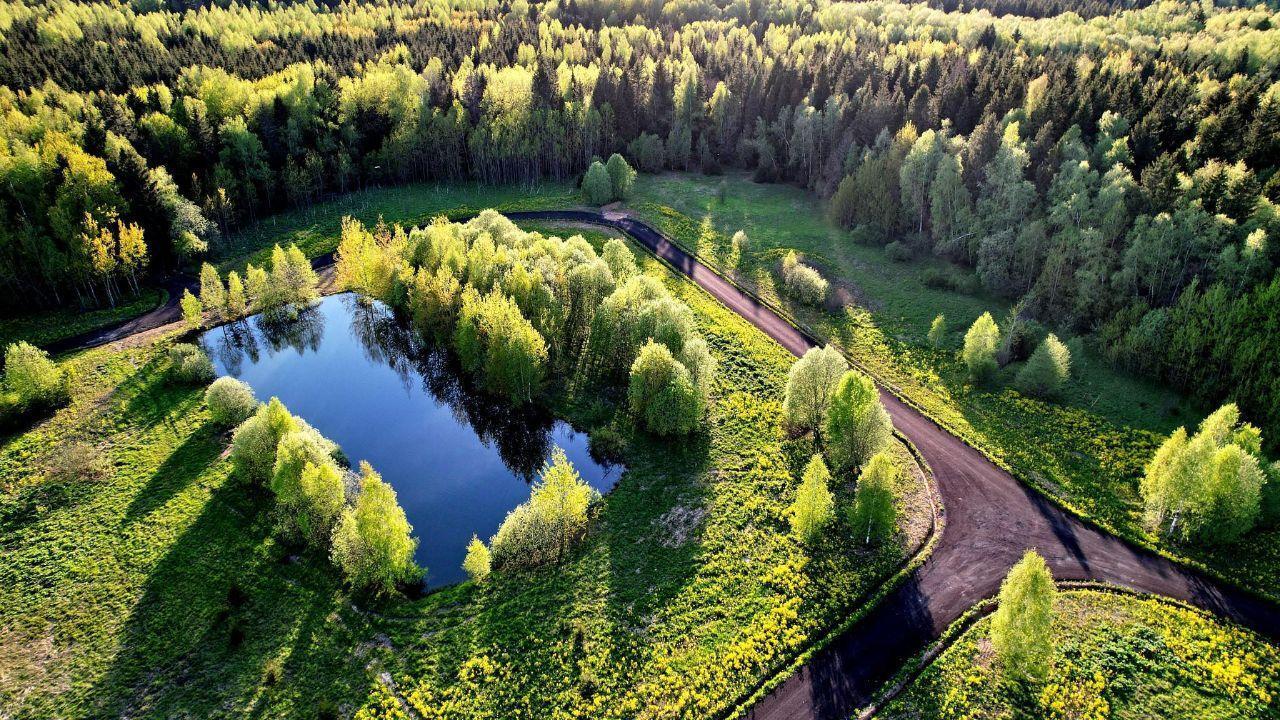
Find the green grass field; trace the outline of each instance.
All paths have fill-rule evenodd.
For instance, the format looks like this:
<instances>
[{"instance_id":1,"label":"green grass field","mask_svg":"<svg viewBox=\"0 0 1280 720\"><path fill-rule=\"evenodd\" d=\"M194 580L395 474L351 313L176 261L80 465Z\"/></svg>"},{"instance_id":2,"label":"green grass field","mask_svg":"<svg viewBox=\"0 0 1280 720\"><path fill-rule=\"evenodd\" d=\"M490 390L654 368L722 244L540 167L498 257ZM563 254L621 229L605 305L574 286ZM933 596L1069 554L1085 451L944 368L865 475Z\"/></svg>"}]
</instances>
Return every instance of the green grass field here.
<instances>
[{"instance_id":1,"label":"green grass field","mask_svg":"<svg viewBox=\"0 0 1280 720\"><path fill-rule=\"evenodd\" d=\"M1160 545L1141 525L1138 483L1146 463L1163 437L1179 425L1196 425L1205 412L1174 393L1112 369L1091 351L1073 360L1073 379L1057 403L1027 399L1006 386L1017 367L1004 368L996 390L973 387L956 355L965 329L985 310L1002 322L1008 302L926 286L924 279L930 268L955 271L933 257L905 263L891 261L882 249L858 244L825 220L822 204L810 193L796 187L755 184L744 174L717 176L668 174L640 177L629 209L772 301L851 351L858 359L972 443L978 445L1080 512L1131 538ZM1236 548L1164 547L1171 553L1198 561L1246 585L1275 595L1280 587L1280 530L1258 530ZM823 308L800 306L779 295L776 267L788 249L797 250L824 272L838 301ZM946 315L950 329L947 346L936 350L925 341L929 324L939 312ZM729 237L740 228L752 243L747 258L734 257Z\"/></svg>"},{"instance_id":2,"label":"green grass field","mask_svg":"<svg viewBox=\"0 0 1280 720\"><path fill-rule=\"evenodd\" d=\"M1157 718L1211 718L1229 720L1275 717L1280 691L1280 652L1249 631L1219 623L1204 613L1160 600L1088 590L1061 593L1054 640L1058 653L1048 682L1028 692L1003 682L989 640L990 616L977 622L940 655L880 716L886 720L951 719L992 720L1023 717L1134 720Z\"/></svg>"},{"instance_id":3,"label":"green grass field","mask_svg":"<svg viewBox=\"0 0 1280 720\"><path fill-rule=\"evenodd\" d=\"M147 288L113 308L105 308L88 311L76 309L64 309L28 315L0 319L0 349L13 342L24 340L38 346L47 346L63 339L108 326L131 318L146 312L161 304L167 298L164 290L153 288Z\"/></svg>"},{"instance_id":4,"label":"green grass field","mask_svg":"<svg viewBox=\"0 0 1280 720\"><path fill-rule=\"evenodd\" d=\"M47 421L0 442L0 715L19 717L328 717L361 709L360 717L399 717L403 700L421 717L709 717L732 705L847 614L858 597L883 581L927 532L927 504L921 482L899 487L908 529L894 543L867 552L837 527L827 542L807 551L789 536L786 512L810 448L783 436L779 398L791 356L690 284L646 259L647 271L659 275L692 306L721 367L708 433L675 443L632 436L620 485L602 501L585 543L564 566L494 577L484 585L461 584L427 596L366 607L352 604L325 558L295 558L271 537L267 494L235 480L223 455L229 438L211 427L199 388L172 387L163 381L165 339L95 349L61 358L76 374L73 402ZM615 411L607 399L555 397L557 412L588 429L611 420ZM68 449L94 447L104 466L95 474L66 472ZM848 504L851 478L841 478L837 497Z\"/></svg>"}]
</instances>

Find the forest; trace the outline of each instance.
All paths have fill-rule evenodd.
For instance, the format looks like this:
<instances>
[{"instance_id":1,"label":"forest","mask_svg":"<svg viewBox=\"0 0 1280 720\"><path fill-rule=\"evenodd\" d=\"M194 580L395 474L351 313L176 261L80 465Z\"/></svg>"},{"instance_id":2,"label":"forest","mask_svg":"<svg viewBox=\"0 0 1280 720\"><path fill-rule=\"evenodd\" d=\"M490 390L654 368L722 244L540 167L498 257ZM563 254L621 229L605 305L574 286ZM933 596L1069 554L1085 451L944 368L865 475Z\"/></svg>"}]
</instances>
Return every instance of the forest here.
<instances>
[{"instance_id":1,"label":"forest","mask_svg":"<svg viewBox=\"0 0 1280 720\"><path fill-rule=\"evenodd\" d=\"M1093 3L981 2L964 8L887 2L802 4L793 2L549 3L281 4L85 3L0 4L3 139L0 149L0 301L9 306L114 305L144 281L218 251L251 218L372 184L435 179L512 183L578 176L594 158L622 152L642 171L750 168L758 181L795 183L829 199L833 220L855 229L851 241L891 246L903 256L938 254L975 273L982 291L1018 299L1024 315L1069 334L1091 334L1116 365L1162 379L1207 400L1236 399L1248 415L1272 429L1280 419L1276 265L1280 256L1280 90L1275 76L1280 37L1271 8L1163 3L1134 8ZM937 282L965 285L964 277L942 276Z\"/></svg>"}]
</instances>

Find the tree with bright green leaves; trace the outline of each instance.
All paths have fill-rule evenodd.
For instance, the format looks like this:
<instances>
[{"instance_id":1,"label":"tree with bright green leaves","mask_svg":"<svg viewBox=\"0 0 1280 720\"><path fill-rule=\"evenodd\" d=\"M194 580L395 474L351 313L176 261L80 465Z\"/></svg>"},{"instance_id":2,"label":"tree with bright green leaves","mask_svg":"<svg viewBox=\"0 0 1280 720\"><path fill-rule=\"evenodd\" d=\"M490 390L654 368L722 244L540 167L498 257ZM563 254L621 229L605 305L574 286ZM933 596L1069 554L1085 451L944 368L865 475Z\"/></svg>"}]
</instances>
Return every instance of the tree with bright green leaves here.
<instances>
[{"instance_id":1,"label":"tree with bright green leaves","mask_svg":"<svg viewBox=\"0 0 1280 720\"><path fill-rule=\"evenodd\" d=\"M848 370L848 363L838 350L829 346L809 350L790 367L784 398L784 411L787 425L798 430L818 432L824 423L832 394L844 373Z\"/></svg>"},{"instance_id":2,"label":"tree with bright green leaves","mask_svg":"<svg viewBox=\"0 0 1280 720\"><path fill-rule=\"evenodd\" d=\"M169 376L172 380L180 383L197 384L205 384L214 378L215 370L211 360L205 351L199 346L188 343L177 343L169 349Z\"/></svg>"},{"instance_id":3,"label":"tree with bright green leaves","mask_svg":"<svg viewBox=\"0 0 1280 720\"><path fill-rule=\"evenodd\" d=\"M397 500L395 490L366 462L361 462L360 492L353 505L343 510L333 531L331 557L352 588L368 590L375 595L386 595L394 592L398 584L413 582L421 577L423 570L416 565L413 558L418 541L412 537L412 528Z\"/></svg>"},{"instance_id":4,"label":"tree with bright green leaves","mask_svg":"<svg viewBox=\"0 0 1280 720\"><path fill-rule=\"evenodd\" d=\"M750 241L746 233L742 230L737 230L731 238L731 246L733 255L735 259L735 266L740 264L748 255L750 251Z\"/></svg>"},{"instance_id":5,"label":"tree with bright green leaves","mask_svg":"<svg viewBox=\"0 0 1280 720\"><path fill-rule=\"evenodd\" d=\"M39 407L50 407L66 401L68 392L65 373L49 357L47 352L24 341L19 341L6 346L5 359L4 387L15 396L18 406L24 409Z\"/></svg>"},{"instance_id":6,"label":"tree with bright green leaves","mask_svg":"<svg viewBox=\"0 0 1280 720\"><path fill-rule=\"evenodd\" d=\"M467 546L467 551L462 565L469 578L475 582L482 582L490 575L492 560L489 548L474 535Z\"/></svg>"},{"instance_id":7,"label":"tree with bright green leaves","mask_svg":"<svg viewBox=\"0 0 1280 720\"><path fill-rule=\"evenodd\" d=\"M1015 385L1022 394L1037 397L1050 397L1057 394L1070 377L1071 359L1070 349L1053 334L1049 334L1033 353L1015 378Z\"/></svg>"},{"instance_id":8,"label":"tree with bright green leaves","mask_svg":"<svg viewBox=\"0 0 1280 720\"><path fill-rule=\"evenodd\" d=\"M281 437L290 432L300 429L302 425L285 407L278 398L272 397L266 404L259 406L255 413L242 423L234 433L231 446L230 459L238 475L251 482L265 483L272 474L276 461L276 450Z\"/></svg>"},{"instance_id":9,"label":"tree with bright green leaves","mask_svg":"<svg viewBox=\"0 0 1280 720\"><path fill-rule=\"evenodd\" d=\"M830 488L831 475L820 454L814 454L807 465L795 498L790 508L791 525L793 533L803 542L808 543L816 542L834 518L834 496Z\"/></svg>"},{"instance_id":10,"label":"tree with bright green leaves","mask_svg":"<svg viewBox=\"0 0 1280 720\"><path fill-rule=\"evenodd\" d=\"M492 565L497 568L526 568L560 561L574 543L586 532L588 507L599 495L581 477L560 448L556 448L531 491L530 499L510 512L490 542Z\"/></svg>"},{"instance_id":11,"label":"tree with bright green leaves","mask_svg":"<svg viewBox=\"0 0 1280 720\"><path fill-rule=\"evenodd\" d=\"M225 317L232 318L244 317L248 309L248 300L244 285L238 272L233 270L228 273L225 313Z\"/></svg>"},{"instance_id":12,"label":"tree with bright green leaves","mask_svg":"<svg viewBox=\"0 0 1280 720\"><path fill-rule=\"evenodd\" d=\"M946 319L944 314L939 314L932 320L928 333L928 339L931 345L936 348L941 348L945 342L947 333L947 326Z\"/></svg>"},{"instance_id":13,"label":"tree with bright green leaves","mask_svg":"<svg viewBox=\"0 0 1280 720\"><path fill-rule=\"evenodd\" d=\"M198 298L191 293L189 289L185 291L180 301L180 307L184 321L191 329L198 329L204 326L204 309L202 304Z\"/></svg>"},{"instance_id":14,"label":"tree with bright green leaves","mask_svg":"<svg viewBox=\"0 0 1280 720\"><path fill-rule=\"evenodd\" d=\"M401 243L396 243L395 238L404 236L399 229L394 237L381 222L378 233L371 232L358 220L345 216L342 220L339 246L336 252L336 282L340 288L385 301L391 300L403 262L397 250Z\"/></svg>"},{"instance_id":15,"label":"tree with bright green leaves","mask_svg":"<svg viewBox=\"0 0 1280 720\"><path fill-rule=\"evenodd\" d=\"M433 273L422 267L418 268L408 288L408 304L410 320L413 328L425 338L444 339L453 331L462 296L462 286L451 270L445 266L441 266Z\"/></svg>"},{"instance_id":16,"label":"tree with bright green leaves","mask_svg":"<svg viewBox=\"0 0 1280 720\"><path fill-rule=\"evenodd\" d=\"M631 369L627 395L630 408L644 429L657 435L672 435L687 434L697 428L704 410L704 401L687 368L674 357L666 345L650 341L639 351Z\"/></svg>"},{"instance_id":17,"label":"tree with bright green leaves","mask_svg":"<svg viewBox=\"0 0 1280 720\"><path fill-rule=\"evenodd\" d=\"M872 456L888 446L892 436L892 422L880 399L876 386L869 377L855 370L849 370L841 378L831 397L825 423L828 452L834 466L837 470L861 466Z\"/></svg>"},{"instance_id":18,"label":"tree with bright green leaves","mask_svg":"<svg viewBox=\"0 0 1280 720\"><path fill-rule=\"evenodd\" d=\"M233 377L225 376L217 379L206 389L205 398L212 422L220 427L231 427L239 424L253 414L259 404L251 388L243 382Z\"/></svg>"},{"instance_id":19,"label":"tree with bright green leaves","mask_svg":"<svg viewBox=\"0 0 1280 720\"><path fill-rule=\"evenodd\" d=\"M547 345L542 336L523 315L514 301L497 289L482 297L469 288L463 295L454 337L456 347L464 368L480 374L484 385L491 391L505 396L514 403L526 403L532 401L542 387L548 355Z\"/></svg>"},{"instance_id":20,"label":"tree with bright green leaves","mask_svg":"<svg viewBox=\"0 0 1280 720\"><path fill-rule=\"evenodd\" d=\"M627 162L623 156L614 152L608 159L606 167L611 183L612 198L616 200L624 200L630 197L637 173Z\"/></svg>"},{"instance_id":21,"label":"tree with bright green leaves","mask_svg":"<svg viewBox=\"0 0 1280 720\"><path fill-rule=\"evenodd\" d=\"M962 358L968 369L970 378L976 382L985 383L993 378L998 367L996 356L1000 341L1000 330L989 312L984 312L973 324L965 334Z\"/></svg>"},{"instance_id":22,"label":"tree with bright green leaves","mask_svg":"<svg viewBox=\"0 0 1280 720\"><path fill-rule=\"evenodd\" d=\"M622 238L610 238L603 247L601 257L609 268L615 281L620 284L636 273L637 268L634 254Z\"/></svg>"},{"instance_id":23,"label":"tree with bright green leaves","mask_svg":"<svg viewBox=\"0 0 1280 720\"><path fill-rule=\"evenodd\" d=\"M1040 682L1047 678L1055 653L1053 631L1057 591L1051 574L1043 558L1033 550L1028 550L1021 560L1012 568L1001 585L997 609L991 620L990 637L998 661L1005 676L1015 682Z\"/></svg>"},{"instance_id":24,"label":"tree with bright green leaves","mask_svg":"<svg viewBox=\"0 0 1280 720\"><path fill-rule=\"evenodd\" d=\"M863 468L857 480L853 505L849 517L855 537L861 537L864 544L869 544L892 536L897 526L897 510L895 502L895 488L900 479L901 471L890 452L885 451L873 455Z\"/></svg>"},{"instance_id":25,"label":"tree with bright green leaves","mask_svg":"<svg viewBox=\"0 0 1280 720\"><path fill-rule=\"evenodd\" d=\"M327 549L332 538L333 528L345 505L345 484L342 471L330 457L304 457L297 475L282 476L275 484L277 531L286 538L303 541L312 548Z\"/></svg>"},{"instance_id":26,"label":"tree with bright green leaves","mask_svg":"<svg viewBox=\"0 0 1280 720\"><path fill-rule=\"evenodd\" d=\"M287 510L281 520L281 529L287 536L296 536L297 527L291 512L301 501L300 481L304 468L309 464L318 466L332 461L337 446L314 429L299 422L300 428L282 435L277 445L276 458L269 483L269 487L275 495L279 505Z\"/></svg>"},{"instance_id":27,"label":"tree with bright green leaves","mask_svg":"<svg viewBox=\"0 0 1280 720\"><path fill-rule=\"evenodd\" d=\"M1253 528L1259 516L1262 490L1267 481L1261 449L1261 433L1255 426L1241 422L1238 407L1234 403L1225 405L1206 418L1195 435L1189 436L1185 428L1179 428L1161 445L1147 466L1139 488L1145 503L1144 521L1149 529L1177 540L1209 544L1234 542Z\"/></svg>"},{"instance_id":28,"label":"tree with bright green leaves","mask_svg":"<svg viewBox=\"0 0 1280 720\"><path fill-rule=\"evenodd\" d=\"M296 245L290 245L287 250L277 245L273 247L271 269L260 297L255 298L261 310L268 311L287 306L300 306L313 302L318 296L318 278L310 262Z\"/></svg>"},{"instance_id":29,"label":"tree with bright green leaves","mask_svg":"<svg viewBox=\"0 0 1280 720\"><path fill-rule=\"evenodd\" d=\"M226 303L226 290L217 269L207 262L202 264L200 272L200 283L199 298L202 305L216 318L220 318Z\"/></svg>"},{"instance_id":30,"label":"tree with bright green leaves","mask_svg":"<svg viewBox=\"0 0 1280 720\"><path fill-rule=\"evenodd\" d=\"M603 205L609 203L613 198L613 189L610 176L603 163L597 160L590 165L582 180L582 192L588 203L594 205Z\"/></svg>"}]
</instances>

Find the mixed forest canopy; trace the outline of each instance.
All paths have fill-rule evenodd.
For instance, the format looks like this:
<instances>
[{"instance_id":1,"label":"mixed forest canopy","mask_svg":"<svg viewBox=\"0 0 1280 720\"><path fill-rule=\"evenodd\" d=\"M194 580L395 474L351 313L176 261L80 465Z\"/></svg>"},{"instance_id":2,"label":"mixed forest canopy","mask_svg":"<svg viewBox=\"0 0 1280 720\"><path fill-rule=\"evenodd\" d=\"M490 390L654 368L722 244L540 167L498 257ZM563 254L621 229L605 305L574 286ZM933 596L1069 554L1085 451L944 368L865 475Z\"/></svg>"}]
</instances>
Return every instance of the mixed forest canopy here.
<instances>
[{"instance_id":1,"label":"mixed forest canopy","mask_svg":"<svg viewBox=\"0 0 1280 720\"><path fill-rule=\"evenodd\" d=\"M110 305L142 279L218 253L228 234L252 218L374 183L471 179L496 184L578 176L594 160L620 151L641 171L750 169L758 181L798 183L831 200L832 218L851 229L851 241L896 245L895 256L938 254L973 272L988 293L1022 300L1023 313L1068 334L1092 333L1115 362L1212 398L1230 397L1265 427L1280 422L1279 307L1280 166L1280 14L1268 6L1216 7L1211 4L987 0L971 3L701 1L651 2L190 3L0 2L0 305Z\"/></svg>"}]
</instances>

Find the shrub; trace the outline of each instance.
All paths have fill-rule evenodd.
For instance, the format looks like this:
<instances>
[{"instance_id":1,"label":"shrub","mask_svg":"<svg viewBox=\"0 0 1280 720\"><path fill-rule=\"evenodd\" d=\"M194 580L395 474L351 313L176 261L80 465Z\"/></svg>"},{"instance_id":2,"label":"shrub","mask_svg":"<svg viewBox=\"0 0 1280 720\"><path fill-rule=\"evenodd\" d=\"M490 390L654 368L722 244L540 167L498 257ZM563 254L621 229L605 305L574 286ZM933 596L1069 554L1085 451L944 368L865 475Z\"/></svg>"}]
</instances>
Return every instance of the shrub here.
<instances>
[{"instance_id":1,"label":"shrub","mask_svg":"<svg viewBox=\"0 0 1280 720\"><path fill-rule=\"evenodd\" d=\"M589 450L592 457L599 461L606 463L619 463L625 455L626 447L626 440L617 429L610 425L603 425L591 430L589 437Z\"/></svg>"},{"instance_id":2,"label":"shrub","mask_svg":"<svg viewBox=\"0 0 1280 720\"><path fill-rule=\"evenodd\" d=\"M831 398L826 420L826 429L829 453L834 467L841 469L862 466L873 455L888 447L892 434L892 423L880 399L876 386L870 378L855 370L850 370L843 375Z\"/></svg>"},{"instance_id":3,"label":"shrub","mask_svg":"<svg viewBox=\"0 0 1280 720\"><path fill-rule=\"evenodd\" d=\"M189 290L185 290L180 302L180 306L184 322L192 329L198 329L202 327L204 323L203 316L204 309L202 303Z\"/></svg>"},{"instance_id":4,"label":"shrub","mask_svg":"<svg viewBox=\"0 0 1280 720\"><path fill-rule=\"evenodd\" d=\"M412 528L397 500L395 491L367 463L361 463L360 492L353 506L343 511L333 532L331 556L336 566L342 571L347 582L354 588L367 590L376 595L391 594L399 583L408 583L420 578L422 573L412 558L418 542L411 536Z\"/></svg>"},{"instance_id":5,"label":"shrub","mask_svg":"<svg viewBox=\"0 0 1280 720\"><path fill-rule=\"evenodd\" d=\"M783 289L786 294L799 302L816 306L825 300L829 283L814 269L799 261L798 257L794 251L790 251L784 258L782 264Z\"/></svg>"},{"instance_id":6,"label":"shrub","mask_svg":"<svg viewBox=\"0 0 1280 720\"><path fill-rule=\"evenodd\" d=\"M582 185L582 191L587 203L594 205L603 205L613 200L613 190L610 176L603 163L597 160L590 165L583 178Z\"/></svg>"},{"instance_id":7,"label":"shrub","mask_svg":"<svg viewBox=\"0 0 1280 720\"><path fill-rule=\"evenodd\" d=\"M850 519L855 535L862 535L864 543L868 544L891 536L896 529L897 511L894 499L894 488L899 480L900 471L890 452L881 452L872 456L863 469L858 479Z\"/></svg>"},{"instance_id":8,"label":"shrub","mask_svg":"<svg viewBox=\"0 0 1280 720\"><path fill-rule=\"evenodd\" d=\"M1037 397L1049 397L1057 394L1069 378L1071 354L1066 345L1059 341L1055 335L1049 334L1044 341L1040 344L1027 362L1019 372L1015 380L1015 386L1025 395Z\"/></svg>"},{"instance_id":9,"label":"shrub","mask_svg":"<svg viewBox=\"0 0 1280 720\"><path fill-rule=\"evenodd\" d=\"M300 429L301 423L293 417L280 401L273 397L265 405L260 405L254 414L246 420L236 429L231 446L230 458L238 475L252 482L265 483L273 471L276 461L276 451L280 438L287 433Z\"/></svg>"},{"instance_id":10,"label":"shrub","mask_svg":"<svg viewBox=\"0 0 1280 720\"><path fill-rule=\"evenodd\" d=\"M848 369L848 364L840 352L829 346L819 348L812 348L790 367L784 398L784 408L786 423L791 428L804 431L818 431L824 424L832 393L843 375Z\"/></svg>"},{"instance_id":11,"label":"shrub","mask_svg":"<svg viewBox=\"0 0 1280 720\"><path fill-rule=\"evenodd\" d=\"M632 366L628 388L628 399L631 409L646 430L659 435L686 434L696 429L703 414L704 400L685 366L677 361L666 346L650 341L642 348Z\"/></svg>"},{"instance_id":12,"label":"shrub","mask_svg":"<svg viewBox=\"0 0 1280 720\"><path fill-rule=\"evenodd\" d=\"M18 413L33 409L53 407L65 403L69 398L68 376L50 358L47 352L24 341L18 341L7 346L5 352L5 363L4 386L13 396L13 401Z\"/></svg>"},{"instance_id":13,"label":"shrub","mask_svg":"<svg viewBox=\"0 0 1280 720\"><path fill-rule=\"evenodd\" d=\"M462 565L469 578L475 582L483 582L491 572L491 554L487 546L474 535L467 547L467 552Z\"/></svg>"},{"instance_id":14,"label":"shrub","mask_svg":"<svg viewBox=\"0 0 1280 720\"><path fill-rule=\"evenodd\" d=\"M899 241L894 241L885 246L884 250L887 258L892 261L902 263L909 262L914 258L914 254L910 246L903 242Z\"/></svg>"},{"instance_id":15,"label":"shrub","mask_svg":"<svg viewBox=\"0 0 1280 720\"><path fill-rule=\"evenodd\" d=\"M1047 677L1054 653L1052 629L1057 592L1053 579L1042 557L1030 549L1011 570L1001 585L998 607L992 618L990 636L996 656L1006 676L1016 682L1039 682Z\"/></svg>"},{"instance_id":16,"label":"shrub","mask_svg":"<svg viewBox=\"0 0 1280 720\"><path fill-rule=\"evenodd\" d=\"M1241 422L1237 405L1227 404L1206 418L1195 435L1189 438L1185 428L1179 428L1161 445L1146 468L1140 487L1145 505L1144 519L1148 528L1177 539L1208 543L1233 542L1252 529L1258 518L1263 487L1267 480L1261 450L1261 434L1254 426Z\"/></svg>"},{"instance_id":17,"label":"shrub","mask_svg":"<svg viewBox=\"0 0 1280 720\"><path fill-rule=\"evenodd\" d=\"M632 192L636 176L636 172L619 153L613 153L609 158L606 164L606 169L610 178L613 200L626 200Z\"/></svg>"},{"instance_id":18,"label":"shrub","mask_svg":"<svg viewBox=\"0 0 1280 720\"><path fill-rule=\"evenodd\" d=\"M526 568L559 561L586 529L588 507L598 494L579 475L560 448L555 448L550 463L543 467L540 479L532 487L530 499L510 512L490 542L493 566L500 568Z\"/></svg>"},{"instance_id":19,"label":"shrub","mask_svg":"<svg viewBox=\"0 0 1280 720\"><path fill-rule=\"evenodd\" d=\"M198 346L187 343L177 343L169 349L170 376L175 382L191 384L203 384L213 379L215 372L212 362L207 354Z\"/></svg>"},{"instance_id":20,"label":"shrub","mask_svg":"<svg viewBox=\"0 0 1280 720\"><path fill-rule=\"evenodd\" d=\"M212 421L217 425L224 427L234 426L242 422L252 414L259 404L250 387L241 381L231 377L224 377L215 380L206 390L205 398Z\"/></svg>"},{"instance_id":21,"label":"shrub","mask_svg":"<svg viewBox=\"0 0 1280 720\"><path fill-rule=\"evenodd\" d=\"M931 345L936 348L941 348L945 342L947 333L947 328L946 319L944 314L940 314L935 317L930 326L928 333L928 339Z\"/></svg>"},{"instance_id":22,"label":"shrub","mask_svg":"<svg viewBox=\"0 0 1280 720\"><path fill-rule=\"evenodd\" d=\"M996 353L1000 342L1000 331L990 313L985 311L973 324L966 333L961 357L968 369L970 378L975 382L984 383L992 379L997 369Z\"/></svg>"},{"instance_id":23,"label":"shrub","mask_svg":"<svg viewBox=\"0 0 1280 720\"><path fill-rule=\"evenodd\" d=\"M802 542L811 543L818 539L834 518L834 497L829 486L831 475L820 454L815 454L811 458L804 472L802 480L790 509L792 531Z\"/></svg>"}]
</instances>

